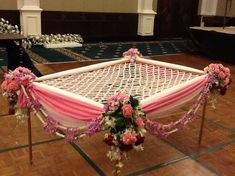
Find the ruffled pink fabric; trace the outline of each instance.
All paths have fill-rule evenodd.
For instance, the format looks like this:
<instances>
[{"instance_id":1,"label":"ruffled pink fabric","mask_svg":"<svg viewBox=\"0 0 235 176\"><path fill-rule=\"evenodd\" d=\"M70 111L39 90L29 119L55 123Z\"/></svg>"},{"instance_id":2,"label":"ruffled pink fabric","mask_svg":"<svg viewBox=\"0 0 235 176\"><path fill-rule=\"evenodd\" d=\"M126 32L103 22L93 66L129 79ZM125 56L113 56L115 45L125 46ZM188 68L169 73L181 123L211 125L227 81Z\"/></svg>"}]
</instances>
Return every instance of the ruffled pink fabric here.
<instances>
[{"instance_id":1,"label":"ruffled pink fabric","mask_svg":"<svg viewBox=\"0 0 235 176\"><path fill-rule=\"evenodd\" d=\"M152 103L145 105L142 106L143 109L146 114L151 113L161 108L170 109L174 104L178 102L185 97L186 97L205 86L206 82L207 82L207 78L205 79L199 80L199 81L195 83L188 86L189 87L184 87L184 88L169 95L161 98L157 100Z\"/></svg>"},{"instance_id":2,"label":"ruffled pink fabric","mask_svg":"<svg viewBox=\"0 0 235 176\"><path fill-rule=\"evenodd\" d=\"M84 102L79 101L76 99L70 98L59 93L54 92L44 88L39 87L34 85L31 91L37 98L39 101L47 105L52 109L59 113L72 118L85 121L90 121L98 117L104 111L103 108L98 107ZM186 97L190 97L190 95L195 94L195 92L202 89L205 85L207 81L207 77L206 77L194 83L175 92L169 95L156 100L152 103L146 104L147 105L142 105L142 107L144 111L147 115L159 110L162 108L170 110L174 105L179 103L183 99ZM25 101L24 96L20 97L20 101L23 105Z\"/></svg>"},{"instance_id":3,"label":"ruffled pink fabric","mask_svg":"<svg viewBox=\"0 0 235 176\"><path fill-rule=\"evenodd\" d=\"M41 101L43 102L52 108L59 113L79 120L90 121L93 119L97 118L103 111L103 109L74 99L69 98L60 94L44 89L34 86L32 90L32 93L38 98L39 102Z\"/></svg>"},{"instance_id":4,"label":"ruffled pink fabric","mask_svg":"<svg viewBox=\"0 0 235 176\"><path fill-rule=\"evenodd\" d=\"M20 107L25 108L27 107L27 99L23 91L21 89L18 97L18 103Z\"/></svg>"}]
</instances>

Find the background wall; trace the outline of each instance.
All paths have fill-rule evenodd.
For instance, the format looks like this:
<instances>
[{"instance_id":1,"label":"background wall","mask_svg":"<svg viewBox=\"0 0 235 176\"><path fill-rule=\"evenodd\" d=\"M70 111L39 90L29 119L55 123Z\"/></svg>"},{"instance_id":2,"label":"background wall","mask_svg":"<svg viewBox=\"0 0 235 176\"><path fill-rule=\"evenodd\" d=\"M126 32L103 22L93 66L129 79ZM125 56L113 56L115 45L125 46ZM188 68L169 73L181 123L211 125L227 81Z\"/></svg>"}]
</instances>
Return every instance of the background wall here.
<instances>
[{"instance_id":1,"label":"background wall","mask_svg":"<svg viewBox=\"0 0 235 176\"><path fill-rule=\"evenodd\" d=\"M118 13L116 12L127 13L137 13L137 9L138 1L136 0L89 0L45 0L40 0L40 5L43 10L48 11L64 11L77 12L75 11L84 12L111 12Z\"/></svg>"},{"instance_id":2,"label":"background wall","mask_svg":"<svg viewBox=\"0 0 235 176\"><path fill-rule=\"evenodd\" d=\"M123 40L128 40L128 38L133 38L137 37L138 16L137 12L138 6L138 0L72 0L56 0L56 4L54 0L40 0L40 7L43 9L42 14L42 34L59 33L78 33L82 35L86 43L88 41Z\"/></svg>"},{"instance_id":3,"label":"background wall","mask_svg":"<svg viewBox=\"0 0 235 176\"><path fill-rule=\"evenodd\" d=\"M17 0L0 0L0 10L16 10L17 8Z\"/></svg>"},{"instance_id":4,"label":"background wall","mask_svg":"<svg viewBox=\"0 0 235 176\"><path fill-rule=\"evenodd\" d=\"M153 10L158 12L155 19L154 36L152 37L143 37L137 36L138 16L137 10L138 8L138 0L40 0L40 7L43 9L42 14L42 34L59 33L80 33L86 41L95 41L128 40L165 38L182 37L186 36L188 27L193 25L197 25L198 22L197 15L198 0L153 0ZM13 24L19 24L19 12L17 9L17 0L0 0L0 17L6 18Z\"/></svg>"},{"instance_id":5,"label":"background wall","mask_svg":"<svg viewBox=\"0 0 235 176\"><path fill-rule=\"evenodd\" d=\"M190 26L195 26L199 25L200 20L198 17L197 12L199 0L158 0L157 9L157 15L155 19L155 33L158 37L159 38L173 38L184 37L188 37L188 31Z\"/></svg>"}]
</instances>

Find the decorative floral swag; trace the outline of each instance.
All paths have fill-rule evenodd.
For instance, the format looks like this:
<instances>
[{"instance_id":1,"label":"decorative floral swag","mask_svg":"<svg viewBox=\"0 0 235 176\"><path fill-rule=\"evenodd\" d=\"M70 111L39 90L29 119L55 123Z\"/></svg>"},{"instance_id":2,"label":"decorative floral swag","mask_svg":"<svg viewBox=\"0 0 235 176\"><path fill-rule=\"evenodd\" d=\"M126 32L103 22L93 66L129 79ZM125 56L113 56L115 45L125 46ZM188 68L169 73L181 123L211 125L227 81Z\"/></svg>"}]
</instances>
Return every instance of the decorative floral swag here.
<instances>
[{"instance_id":1,"label":"decorative floral swag","mask_svg":"<svg viewBox=\"0 0 235 176\"><path fill-rule=\"evenodd\" d=\"M231 83L231 76L229 68L225 67L221 64L211 64L204 69L205 74L208 74L207 81L199 96L190 109L181 118L174 122L170 122L169 124L163 124L146 118L146 115L140 107L137 99L123 93L119 93L109 98L104 106L104 112L97 118L90 123L87 128L85 134L90 136L98 132L103 131L105 132L104 137L104 141L111 149L107 152L107 156L111 161L115 162L115 167L114 174L119 174L120 170L123 166L122 159L126 156L126 152L133 149L138 151L143 150L144 136L146 132L161 138L165 138L170 134L184 127L189 122L190 122L196 118L195 114L200 105L202 105L208 96L208 93L224 95ZM17 107L24 108L30 108L36 111L40 109L41 105L37 101L30 93L31 87L32 89L31 83L36 77L31 71L23 67L18 67L18 68L5 74L5 80L2 82L1 87L4 91L3 95L6 96L9 102ZM45 131L54 134L58 132L59 127L59 123L55 121L52 117L47 117L44 127ZM75 141L80 135L77 128L67 128L65 135L65 141ZM141 56L137 49L131 49L123 54L131 62L135 61L137 56Z\"/></svg>"}]
</instances>

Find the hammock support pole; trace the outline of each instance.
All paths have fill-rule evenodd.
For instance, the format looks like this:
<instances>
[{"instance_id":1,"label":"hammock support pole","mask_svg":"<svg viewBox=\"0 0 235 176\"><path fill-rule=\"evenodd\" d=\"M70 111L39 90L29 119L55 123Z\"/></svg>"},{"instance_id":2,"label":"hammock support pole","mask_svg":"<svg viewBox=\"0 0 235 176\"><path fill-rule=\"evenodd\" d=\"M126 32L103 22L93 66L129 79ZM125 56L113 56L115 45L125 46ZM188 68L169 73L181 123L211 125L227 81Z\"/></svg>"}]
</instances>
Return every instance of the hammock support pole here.
<instances>
[{"instance_id":1,"label":"hammock support pole","mask_svg":"<svg viewBox=\"0 0 235 176\"><path fill-rule=\"evenodd\" d=\"M27 115L28 119L27 117L28 127L28 140L29 154L29 160L31 166L33 162L32 163L33 159L32 150L32 134L31 125L31 121L30 108L28 108L27 111Z\"/></svg>"},{"instance_id":2,"label":"hammock support pole","mask_svg":"<svg viewBox=\"0 0 235 176\"><path fill-rule=\"evenodd\" d=\"M198 145L201 145L203 132L205 118L206 112L207 103L207 99L206 97L204 103L203 107L202 116L200 128L199 134Z\"/></svg>"}]
</instances>

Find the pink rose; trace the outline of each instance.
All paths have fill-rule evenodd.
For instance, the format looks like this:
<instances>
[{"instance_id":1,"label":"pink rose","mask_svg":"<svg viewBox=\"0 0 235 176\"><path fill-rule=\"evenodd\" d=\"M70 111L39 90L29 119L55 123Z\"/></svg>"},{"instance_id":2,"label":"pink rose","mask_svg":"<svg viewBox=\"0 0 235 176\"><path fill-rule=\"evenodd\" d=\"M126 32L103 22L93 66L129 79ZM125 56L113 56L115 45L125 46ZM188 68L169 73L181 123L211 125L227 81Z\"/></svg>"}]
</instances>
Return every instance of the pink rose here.
<instances>
[{"instance_id":1,"label":"pink rose","mask_svg":"<svg viewBox=\"0 0 235 176\"><path fill-rule=\"evenodd\" d=\"M7 86L7 92L10 92L18 90L20 87L19 86L15 80L12 80Z\"/></svg>"},{"instance_id":2,"label":"pink rose","mask_svg":"<svg viewBox=\"0 0 235 176\"><path fill-rule=\"evenodd\" d=\"M129 96L124 93L121 92L119 93L115 96L115 99L121 102L125 101L124 100L129 98Z\"/></svg>"},{"instance_id":3,"label":"pink rose","mask_svg":"<svg viewBox=\"0 0 235 176\"><path fill-rule=\"evenodd\" d=\"M20 72L27 74L30 74L32 72L30 70L24 67L19 67L15 69L15 71Z\"/></svg>"},{"instance_id":4,"label":"pink rose","mask_svg":"<svg viewBox=\"0 0 235 176\"><path fill-rule=\"evenodd\" d=\"M123 116L126 118L131 118L133 113L133 109L131 105L129 104L124 104L122 107Z\"/></svg>"},{"instance_id":5,"label":"pink rose","mask_svg":"<svg viewBox=\"0 0 235 176\"><path fill-rule=\"evenodd\" d=\"M17 70L15 70L11 73L14 78L19 76L17 75L20 75L20 72Z\"/></svg>"},{"instance_id":6,"label":"pink rose","mask_svg":"<svg viewBox=\"0 0 235 176\"><path fill-rule=\"evenodd\" d=\"M220 71L218 75L219 78L224 79L226 76L224 72L222 71Z\"/></svg>"},{"instance_id":7,"label":"pink rose","mask_svg":"<svg viewBox=\"0 0 235 176\"><path fill-rule=\"evenodd\" d=\"M226 86L230 84L231 83L231 79L227 78L226 78L224 82L225 87Z\"/></svg>"},{"instance_id":8,"label":"pink rose","mask_svg":"<svg viewBox=\"0 0 235 176\"><path fill-rule=\"evenodd\" d=\"M225 66L224 71L226 75L230 75L230 69L226 67Z\"/></svg>"},{"instance_id":9,"label":"pink rose","mask_svg":"<svg viewBox=\"0 0 235 176\"><path fill-rule=\"evenodd\" d=\"M142 118L140 117L138 117L135 121L135 122L138 126L138 127L142 128L146 125L145 124Z\"/></svg>"},{"instance_id":10,"label":"pink rose","mask_svg":"<svg viewBox=\"0 0 235 176\"><path fill-rule=\"evenodd\" d=\"M137 134L136 133L126 132L125 132L122 137L122 140L124 144L129 145L135 143L137 140Z\"/></svg>"},{"instance_id":11,"label":"pink rose","mask_svg":"<svg viewBox=\"0 0 235 176\"><path fill-rule=\"evenodd\" d=\"M213 73L219 74L220 73L220 69L216 67L215 67L213 71L215 72Z\"/></svg>"},{"instance_id":12,"label":"pink rose","mask_svg":"<svg viewBox=\"0 0 235 176\"><path fill-rule=\"evenodd\" d=\"M10 83L6 80L2 82L1 87L5 92L7 89L8 83Z\"/></svg>"},{"instance_id":13,"label":"pink rose","mask_svg":"<svg viewBox=\"0 0 235 176\"><path fill-rule=\"evenodd\" d=\"M24 77L21 81L21 84L24 86L28 86L30 81L28 77Z\"/></svg>"}]
</instances>

